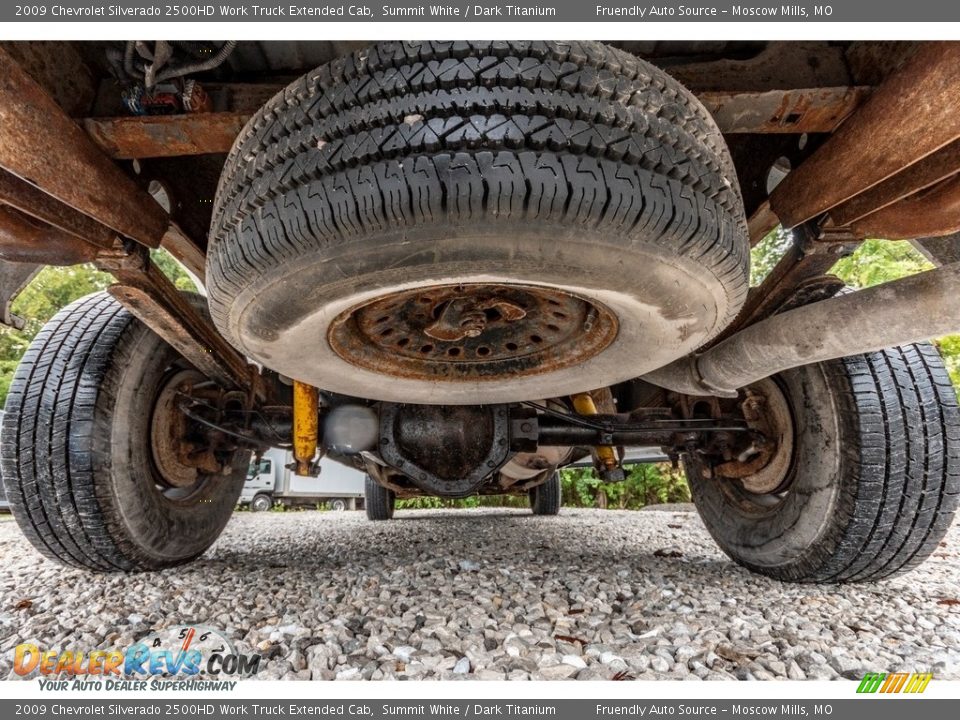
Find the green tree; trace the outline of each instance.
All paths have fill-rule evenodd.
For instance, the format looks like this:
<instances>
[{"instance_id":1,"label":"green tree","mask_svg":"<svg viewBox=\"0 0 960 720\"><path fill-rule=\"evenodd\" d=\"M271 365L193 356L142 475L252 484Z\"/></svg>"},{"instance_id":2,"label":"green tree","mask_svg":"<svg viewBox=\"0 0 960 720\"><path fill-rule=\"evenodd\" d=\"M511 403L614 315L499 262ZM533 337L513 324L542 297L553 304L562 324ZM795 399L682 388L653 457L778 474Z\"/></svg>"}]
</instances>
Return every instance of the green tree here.
<instances>
[{"instance_id":1,"label":"green tree","mask_svg":"<svg viewBox=\"0 0 960 720\"><path fill-rule=\"evenodd\" d=\"M933 268L932 264L908 241L891 241L871 239L861 244L852 255L837 262L830 271L852 287L863 288L915 274Z\"/></svg>"},{"instance_id":2,"label":"green tree","mask_svg":"<svg viewBox=\"0 0 960 720\"><path fill-rule=\"evenodd\" d=\"M113 282L112 276L97 270L90 265L80 265L69 267L44 267L12 303L12 311L26 320L22 330L0 329L0 359L18 361L38 331L62 308L77 298L102 290Z\"/></svg>"},{"instance_id":3,"label":"green tree","mask_svg":"<svg viewBox=\"0 0 960 720\"><path fill-rule=\"evenodd\" d=\"M171 279L177 288L184 291L192 292L196 292L198 289L195 283L179 263L166 250L160 249L151 250L151 259L166 276Z\"/></svg>"},{"instance_id":4,"label":"green tree","mask_svg":"<svg viewBox=\"0 0 960 720\"><path fill-rule=\"evenodd\" d=\"M948 371L955 388L960 389L960 335L951 335L938 339L936 342L943 357Z\"/></svg>"},{"instance_id":5,"label":"green tree","mask_svg":"<svg viewBox=\"0 0 960 720\"><path fill-rule=\"evenodd\" d=\"M648 505L691 501L683 471L674 470L667 464L644 464L630 466L625 481L618 483L605 483L600 481L592 468L566 468L560 471L563 506L568 507L620 509L636 510ZM461 499L430 497L421 497L397 500L397 509L426 509L494 507L527 508L529 503L526 493L518 495L473 496Z\"/></svg>"},{"instance_id":6,"label":"green tree","mask_svg":"<svg viewBox=\"0 0 960 720\"><path fill-rule=\"evenodd\" d=\"M629 466L625 481L618 483L604 483L597 478L592 468L568 468L561 471L562 497L564 506L587 507L603 506L612 509L638 509L647 505L690 501L689 489L682 471L672 469L669 464L656 464L640 464ZM597 502L601 495L605 500Z\"/></svg>"},{"instance_id":7,"label":"green tree","mask_svg":"<svg viewBox=\"0 0 960 720\"><path fill-rule=\"evenodd\" d=\"M49 266L42 269L13 302L11 311L25 319L24 327L20 331L0 325L0 407L5 403L11 380L19 360L37 333L58 311L76 299L104 289L114 282L113 277L87 264L68 267L57 267ZM196 291L194 283L177 262L165 250L153 250L152 257L157 266L182 290Z\"/></svg>"},{"instance_id":8,"label":"green tree","mask_svg":"<svg viewBox=\"0 0 960 720\"><path fill-rule=\"evenodd\" d=\"M791 235L778 226L753 247L751 253L750 286L758 286L767 276L784 254L792 242Z\"/></svg>"}]
</instances>

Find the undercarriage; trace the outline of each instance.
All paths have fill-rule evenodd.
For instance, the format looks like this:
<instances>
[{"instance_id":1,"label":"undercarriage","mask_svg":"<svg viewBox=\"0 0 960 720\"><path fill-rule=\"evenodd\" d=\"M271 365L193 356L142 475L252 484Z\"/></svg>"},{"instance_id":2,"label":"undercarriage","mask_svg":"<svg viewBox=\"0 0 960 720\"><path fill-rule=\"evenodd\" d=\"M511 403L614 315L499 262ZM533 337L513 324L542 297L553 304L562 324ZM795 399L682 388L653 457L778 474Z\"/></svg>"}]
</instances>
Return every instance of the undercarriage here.
<instances>
[{"instance_id":1,"label":"undercarriage","mask_svg":"<svg viewBox=\"0 0 960 720\"><path fill-rule=\"evenodd\" d=\"M117 278L115 286L66 307L33 342L12 386L3 433L3 476L21 527L53 559L99 570L147 569L181 563L204 552L227 520L249 458L272 446L292 449L296 473L307 475L323 455L367 473L369 517L388 520L397 498L527 494L537 515L560 510L558 469L587 458L603 482L622 481L628 447L655 447L685 470L697 507L720 546L745 567L790 581L870 580L906 571L927 556L950 523L960 491L960 422L955 395L931 338L960 331L960 184L959 43L938 43L307 43L291 54L263 43L128 42L0 44L0 300L6 325L19 326L9 303L41 266L92 263ZM922 274L851 293L828 271L872 236L913 241L937 267ZM779 227L793 241L761 284L749 287L750 249ZM163 248L193 274L206 297L181 292L159 269L150 252ZM45 510L66 492L93 504L81 521ZM26 459L35 442L45 448L46 469Z\"/></svg>"}]
</instances>

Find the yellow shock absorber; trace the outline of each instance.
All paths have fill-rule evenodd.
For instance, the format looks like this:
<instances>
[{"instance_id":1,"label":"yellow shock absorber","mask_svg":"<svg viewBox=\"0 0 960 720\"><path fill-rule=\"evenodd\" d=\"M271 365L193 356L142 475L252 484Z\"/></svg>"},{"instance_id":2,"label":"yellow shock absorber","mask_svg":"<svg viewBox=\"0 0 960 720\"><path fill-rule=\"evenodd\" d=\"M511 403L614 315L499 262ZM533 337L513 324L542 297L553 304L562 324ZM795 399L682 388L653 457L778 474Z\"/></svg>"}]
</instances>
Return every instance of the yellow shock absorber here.
<instances>
[{"instance_id":1,"label":"yellow shock absorber","mask_svg":"<svg viewBox=\"0 0 960 720\"><path fill-rule=\"evenodd\" d=\"M308 476L318 445L318 389L314 386L294 380L293 389L293 434L294 456L296 467L295 471L298 476Z\"/></svg>"},{"instance_id":2,"label":"yellow shock absorber","mask_svg":"<svg viewBox=\"0 0 960 720\"><path fill-rule=\"evenodd\" d=\"M582 393L571 396L574 408L578 414L587 416L592 415L597 415L598 411L594 401L590 394L586 393ZM611 446L596 446L595 451L598 459L605 470L610 471L617 470L619 463L615 449Z\"/></svg>"}]
</instances>

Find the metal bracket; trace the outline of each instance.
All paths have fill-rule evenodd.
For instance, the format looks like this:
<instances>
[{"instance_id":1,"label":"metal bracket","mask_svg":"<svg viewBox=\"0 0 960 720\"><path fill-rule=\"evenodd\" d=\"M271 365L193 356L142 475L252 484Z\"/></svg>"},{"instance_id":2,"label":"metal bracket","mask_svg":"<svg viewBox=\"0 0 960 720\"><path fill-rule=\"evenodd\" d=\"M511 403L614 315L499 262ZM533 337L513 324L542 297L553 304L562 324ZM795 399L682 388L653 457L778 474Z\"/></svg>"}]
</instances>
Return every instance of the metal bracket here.
<instances>
[{"instance_id":1,"label":"metal bracket","mask_svg":"<svg viewBox=\"0 0 960 720\"><path fill-rule=\"evenodd\" d=\"M863 240L847 228L823 227L817 222L810 222L793 229L793 242L784 255L760 285L750 289L745 303L735 321L722 331L709 345L716 345L737 332L778 312L797 292L808 281L824 278L837 261L853 252Z\"/></svg>"},{"instance_id":2,"label":"metal bracket","mask_svg":"<svg viewBox=\"0 0 960 720\"><path fill-rule=\"evenodd\" d=\"M135 243L128 243L124 251L101 253L97 261L97 267L113 274L119 282L107 290L134 315L170 344L200 371L223 386L240 388L253 396L263 396L264 390L255 367L226 342L213 326L150 260L148 249Z\"/></svg>"},{"instance_id":3,"label":"metal bracket","mask_svg":"<svg viewBox=\"0 0 960 720\"><path fill-rule=\"evenodd\" d=\"M0 259L0 324L15 329L22 329L25 325L25 319L12 313L10 306L13 301L21 291L41 269L40 265L29 263L15 263Z\"/></svg>"}]
</instances>

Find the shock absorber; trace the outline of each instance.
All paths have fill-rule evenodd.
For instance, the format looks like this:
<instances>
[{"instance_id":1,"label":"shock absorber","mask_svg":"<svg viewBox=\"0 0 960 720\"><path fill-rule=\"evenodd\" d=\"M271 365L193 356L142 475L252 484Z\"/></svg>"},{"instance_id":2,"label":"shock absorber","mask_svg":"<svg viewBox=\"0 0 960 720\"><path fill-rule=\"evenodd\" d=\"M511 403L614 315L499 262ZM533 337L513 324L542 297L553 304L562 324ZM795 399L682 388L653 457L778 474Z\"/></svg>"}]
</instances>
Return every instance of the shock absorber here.
<instances>
[{"instance_id":1,"label":"shock absorber","mask_svg":"<svg viewBox=\"0 0 960 720\"><path fill-rule=\"evenodd\" d=\"M295 473L299 476L309 476L318 445L318 415L319 393L317 387L295 380L293 386L293 439L295 467Z\"/></svg>"},{"instance_id":2,"label":"shock absorber","mask_svg":"<svg viewBox=\"0 0 960 720\"><path fill-rule=\"evenodd\" d=\"M615 482L624 480L624 474L620 466L615 448L610 445L598 445L594 449L595 456L598 461L601 481ZM592 396L588 393L579 393L571 397L576 412L585 416L598 415L598 410Z\"/></svg>"}]
</instances>

